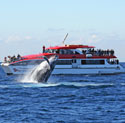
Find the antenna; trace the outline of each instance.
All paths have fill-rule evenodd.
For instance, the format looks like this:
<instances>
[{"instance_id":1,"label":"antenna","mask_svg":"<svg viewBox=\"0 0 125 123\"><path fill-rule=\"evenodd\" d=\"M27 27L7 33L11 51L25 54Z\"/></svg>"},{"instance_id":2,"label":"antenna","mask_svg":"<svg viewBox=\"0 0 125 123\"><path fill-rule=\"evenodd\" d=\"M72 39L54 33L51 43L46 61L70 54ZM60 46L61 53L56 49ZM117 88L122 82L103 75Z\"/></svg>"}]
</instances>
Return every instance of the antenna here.
<instances>
[{"instance_id":1,"label":"antenna","mask_svg":"<svg viewBox=\"0 0 125 123\"><path fill-rule=\"evenodd\" d=\"M64 46L64 43L68 35L68 33L67 33L62 43L63 43Z\"/></svg>"}]
</instances>

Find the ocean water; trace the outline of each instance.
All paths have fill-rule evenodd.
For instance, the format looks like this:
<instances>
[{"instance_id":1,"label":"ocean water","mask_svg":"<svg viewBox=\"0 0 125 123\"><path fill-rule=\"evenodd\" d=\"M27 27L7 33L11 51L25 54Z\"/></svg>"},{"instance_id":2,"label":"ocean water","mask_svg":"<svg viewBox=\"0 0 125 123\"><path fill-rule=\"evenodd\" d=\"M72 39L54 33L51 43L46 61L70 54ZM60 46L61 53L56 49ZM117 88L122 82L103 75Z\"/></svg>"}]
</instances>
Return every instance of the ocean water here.
<instances>
[{"instance_id":1,"label":"ocean water","mask_svg":"<svg viewBox=\"0 0 125 123\"><path fill-rule=\"evenodd\" d=\"M51 76L47 83L35 83L21 82L17 77L13 76L6 76L0 67L0 123L125 123L125 74L113 75L86 76L79 75L69 76ZM125 66L125 63L122 64Z\"/></svg>"}]
</instances>

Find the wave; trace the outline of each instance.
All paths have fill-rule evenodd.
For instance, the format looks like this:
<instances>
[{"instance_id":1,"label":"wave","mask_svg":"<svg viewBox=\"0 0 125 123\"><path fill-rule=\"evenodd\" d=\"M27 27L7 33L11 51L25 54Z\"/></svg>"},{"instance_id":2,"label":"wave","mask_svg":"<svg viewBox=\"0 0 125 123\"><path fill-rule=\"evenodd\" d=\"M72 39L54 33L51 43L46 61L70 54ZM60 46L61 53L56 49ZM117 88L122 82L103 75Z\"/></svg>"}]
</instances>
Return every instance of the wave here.
<instances>
[{"instance_id":1,"label":"wave","mask_svg":"<svg viewBox=\"0 0 125 123\"><path fill-rule=\"evenodd\" d=\"M57 87L72 88L81 88L85 87L92 88L100 88L111 87L117 85L114 83L83 83L83 82L81 83L77 82L79 83L75 82L66 82L52 83L48 82L50 83L21 83L17 82L19 83L15 83L7 85L0 85L0 88L44 88L53 87ZM124 86L125 84L125 83L121 83L121 86Z\"/></svg>"},{"instance_id":2,"label":"wave","mask_svg":"<svg viewBox=\"0 0 125 123\"><path fill-rule=\"evenodd\" d=\"M64 83L60 83L57 85L55 85L61 87L74 88L78 88L89 87L87 88L91 87L89 88L93 87L91 88L95 87L93 88L97 87L101 88L104 87L108 87L116 85L112 83L87 83L81 82L83 83L75 82L62 82Z\"/></svg>"},{"instance_id":3,"label":"wave","mask_svg":"<svg viewBox=\"0 0 125 123\"><path fill-rule=\"evenodd\" d=\"M123 86L125 86L125 83L119 83Z\"/></svg>"}]
</instances>

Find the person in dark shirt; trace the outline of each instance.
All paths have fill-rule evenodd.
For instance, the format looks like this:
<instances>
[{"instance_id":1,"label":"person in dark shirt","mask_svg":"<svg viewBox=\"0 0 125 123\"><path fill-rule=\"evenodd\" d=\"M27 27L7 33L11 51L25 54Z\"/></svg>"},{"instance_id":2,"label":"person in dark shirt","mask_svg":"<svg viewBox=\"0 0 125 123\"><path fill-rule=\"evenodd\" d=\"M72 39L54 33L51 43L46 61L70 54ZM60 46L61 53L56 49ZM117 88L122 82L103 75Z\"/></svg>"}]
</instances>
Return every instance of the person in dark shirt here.
<instances>
[{"instance_id":1,"label":"person in dark shirt","mask_svg":"<svg viewBox=\"0 0 125 123\"><path fill-rule=\"evenodd\" d=\"M21 58L21 57L18 53L17 58L19 61Z\"/></svg>"}]
</instances>

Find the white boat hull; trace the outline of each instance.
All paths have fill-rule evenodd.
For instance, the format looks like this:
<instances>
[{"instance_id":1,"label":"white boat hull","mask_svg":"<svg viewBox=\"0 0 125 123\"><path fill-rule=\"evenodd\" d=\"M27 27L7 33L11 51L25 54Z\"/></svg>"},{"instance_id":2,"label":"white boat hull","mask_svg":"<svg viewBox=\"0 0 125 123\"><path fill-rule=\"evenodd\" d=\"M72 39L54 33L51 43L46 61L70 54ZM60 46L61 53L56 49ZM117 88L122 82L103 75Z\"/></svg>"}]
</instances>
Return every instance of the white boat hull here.
<instances>
[{"instance_id":1,"label":"white boat hull","mask_svg":"<svg viewBox=\"0 0 125 123\"><path fill-rule=\"evenodd\" d=\"M71 65L56 65L55 68L52 73L54 75L59 75L63 74L65 75L74 74L78 75L77 74L87 75L98 74L98 75L105 74L114 74L125 73L125 69L119 64L117 65L80 65L76 67L74 67ZM4 64L3 66L2 64L2 67L4 71L7 75L17 75L24 74L28 71L32 69L34 67L33 65L21 66L12 66L8 64Z\"/></svg>"}]
</instances>

